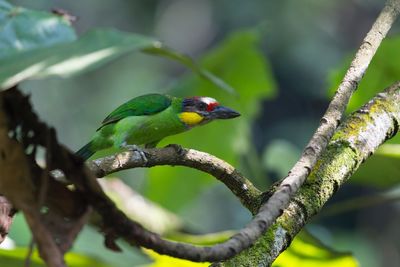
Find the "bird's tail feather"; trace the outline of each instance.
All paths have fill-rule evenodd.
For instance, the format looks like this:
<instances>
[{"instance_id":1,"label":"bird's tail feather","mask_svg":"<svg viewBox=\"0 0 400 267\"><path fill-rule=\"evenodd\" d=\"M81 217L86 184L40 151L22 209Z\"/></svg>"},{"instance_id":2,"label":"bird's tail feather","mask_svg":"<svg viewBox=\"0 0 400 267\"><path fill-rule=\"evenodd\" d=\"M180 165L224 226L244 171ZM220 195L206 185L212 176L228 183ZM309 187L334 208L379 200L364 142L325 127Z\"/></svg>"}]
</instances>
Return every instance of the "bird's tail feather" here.
<instances>
[{"instance_id":1,"label":"bird's tail feather","mask_svg":"<svg viewBox=\"0 0 400 267\"><path fill-rule=\"evenodd\" d=\"M90 142L88 143L78 150L75 154L81 157L85 160L86 160L92 156L92 155L96 152L91 149L92 145L92 142Z\"/></svg>"}]
</instances>

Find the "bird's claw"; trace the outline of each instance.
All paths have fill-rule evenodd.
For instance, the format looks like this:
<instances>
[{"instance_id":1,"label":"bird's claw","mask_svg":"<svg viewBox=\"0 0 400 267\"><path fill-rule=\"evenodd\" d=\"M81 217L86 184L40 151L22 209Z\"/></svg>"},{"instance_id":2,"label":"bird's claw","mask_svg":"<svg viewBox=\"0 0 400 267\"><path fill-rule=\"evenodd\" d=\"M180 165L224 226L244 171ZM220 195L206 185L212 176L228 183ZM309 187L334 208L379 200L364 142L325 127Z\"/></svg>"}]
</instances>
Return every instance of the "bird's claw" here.
<instances>
[{"instance_id":1,"label":"bird's claw","mask_svg":"<svg viewBox=\"0 0 400 267\"><path fill-rule=\"evenodd\" d=\"M147 163L148 161L144 151L143 150L143 149L136 145L132 145L124 143L123 143L121 147L126 150L134 152L138 152L140 156L143 161L143 162Z\"/></svg>"},{"instance_id":2,"label":"bird's claw","mask_svg":"<svg viewBox=\"0 0 400 267\"><path fill-rule=\"evenodd\" d=\"M170 147L174 149L178 155L178 156L183 157L186 153L185 149L180 145L178 144L170 144L166 146L169 147Z\"/></svg>"}]
</instances>

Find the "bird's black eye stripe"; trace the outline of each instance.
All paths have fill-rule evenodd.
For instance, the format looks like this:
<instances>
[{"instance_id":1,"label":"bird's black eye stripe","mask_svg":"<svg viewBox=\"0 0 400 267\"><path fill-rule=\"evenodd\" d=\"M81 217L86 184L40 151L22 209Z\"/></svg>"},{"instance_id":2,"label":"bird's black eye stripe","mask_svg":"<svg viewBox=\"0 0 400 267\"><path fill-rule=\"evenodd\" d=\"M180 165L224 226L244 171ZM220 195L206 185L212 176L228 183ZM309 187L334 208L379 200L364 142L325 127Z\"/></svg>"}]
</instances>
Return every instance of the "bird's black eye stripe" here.
<instances>
[{"instance_id":1,"label":"bird's black eye stripe","mask_svg":"<svg viewBox=\"0 0 400 267\"><path fill-rule=\"evenodd\" d=\"M207 110L207 104L203 102L201 102L198 104L198 108L201 110Z\"/></svg>"},{"instance_id":2,"label":"bird's black eye stripe","mask_svg":"<svg viewBox=\"0 0 400 267\"><path fill-rule=\"evenodd\" d=\"M183 104L186 106L192 105L194 103L193 99L189 98L187 98L183 100Z\"/></svg>"},{"instance_id":3,"label":"bird's black eye stripe","mask_svg":"<svg viewBox=\"0 0 400 267\"><path fill-rule=\"evenodd\" d=\"M188 99L184 99L183 104L183 109L187 111L207 111L207 107L208 107L207 103L203 102L200 101L193 98L186 98Z\"/></svg>"},{"instance_id":4,"label":"bird's black eye stripe","mask_svg":"<svg viewBox=\"0 0 400 267\"><path fill-rule=\"evenodd\" d=\"M184 99L183 103L183 107L186 109L191 107L195 107L195 103L196 104L194 100L191 98L186 98L188 99Z\"/></svg>"}]
</instances>

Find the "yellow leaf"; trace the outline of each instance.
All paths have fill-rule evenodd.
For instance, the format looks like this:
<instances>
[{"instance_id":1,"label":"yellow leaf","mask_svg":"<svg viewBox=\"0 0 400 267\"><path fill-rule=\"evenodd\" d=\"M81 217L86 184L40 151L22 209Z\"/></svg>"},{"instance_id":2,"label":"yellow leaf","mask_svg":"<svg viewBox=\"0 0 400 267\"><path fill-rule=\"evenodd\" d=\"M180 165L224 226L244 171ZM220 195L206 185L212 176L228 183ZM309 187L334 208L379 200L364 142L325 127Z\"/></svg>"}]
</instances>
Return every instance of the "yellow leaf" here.
<instances>
[{"instance_id":1,"label":"yellow leaf","mask_svg":"<svg viewBox=\"0 0 400 267\"><path fill-rule=\"evenodd\" d=\"M186 260L179 259L164 255L161 255L151 250L146 249L142 249L148 256L154 260L154 262L148 265L144 266L145 267L197 267L205 267L210 265L210 263L201 263L193 262Z\"/></svg>"}]
</instances>

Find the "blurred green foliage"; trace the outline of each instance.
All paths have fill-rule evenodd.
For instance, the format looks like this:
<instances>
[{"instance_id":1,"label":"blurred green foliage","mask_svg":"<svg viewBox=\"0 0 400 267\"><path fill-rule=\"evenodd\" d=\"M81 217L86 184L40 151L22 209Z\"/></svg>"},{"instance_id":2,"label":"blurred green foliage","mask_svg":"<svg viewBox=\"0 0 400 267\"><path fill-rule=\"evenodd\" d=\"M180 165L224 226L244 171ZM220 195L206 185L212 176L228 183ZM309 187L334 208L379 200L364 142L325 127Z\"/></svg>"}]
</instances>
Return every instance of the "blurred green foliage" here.
<instances>
[{"instance_id":1,"label":"blurred green foliage","mask_svg":"<svg viewBox=\"0 0 400 267\"><path fill-rule=\"evenodd\" d=\"M310 267L334 267L338 266L343 267L356 267L360 265L358 263L350 253L345 253L334 251L322 243L306 231L301 231L292 242L288 249L280 255L272 265L276 267L283 266Z\"/></svg>"},{"instance_id":2,"label":"blurred green foliage","mask_svg":"<svg viewBox=\"0 0 400 267\"><path fill-rule=\"evenodd\" d=\"M13 6L2 0L0 2L0 27L2 31L0 37L0 58L8 57L24 51L28 51L34 49L43 48L61 43L69 42L75 40L76 36L75 32L68 22L68 21L59 16L53 15L47 12L31 10L20 7Z\"/></svg>"},{"instance_id":3,"label":"blurred green foliage","mask_svg":"<svg viewBox=\"0 0 400 267\"><path fill-rule=\"evenodd\" d=\"M179 259L168 256L158 254L150 250L145 250L145 251L154 262L150 264L143 266L144 267L167 267L171 266L178 267L205 267L210 266L210 263L201 263L193 262L186 260Z\"/></svg>"},{"instance_id":4,"label":"blurred green foliage","mask_svg":"<svg viewBox=\"0 0 400 267\"><path fill-rule=\"evenodd\" d=\"M25 260L28 253L28 248L17 248L10 250L0 250L0 262L2 266L13 267L17 267L24 266ZM112 267L113 265L104 264L103 262L98 261L86 256L81 255L74 253L68 253L65 258L66 263L71 267L86 267L90 266L103 267ZM36 250L32 255L29 266L34 267L44 267L46 266L40 258Z\"/></svg>"},{"instance_id":5,"label":"blurred green foliage","mask_svg":"<svg viewBox=\"0 0 400 267\"><path fill-rule=\"evenodd\" d=\"M274 96L276 90L268 62L261 55L259 44L259 34L255 31L240 31L232 34L218 46L205 55L201 62L203 67L230 83L235 89L238 94L228 94L215 86L195 75L190 75L182 79L170 93L179 96L190 95L213 96L223 104L241 112L241 117L230 121L219 121L180 135L168 138L161 142L161 146L168 143L177 143L189 147L208 152L221 158L235 166L239 164L240 158L251 153L251 123L259 111L261 101L266 98ZM150 170L146 193L147 197L162 204L170 210L177 211L197 197L200 192L211 185L218 182L214 178L208 177L203 173L187 168L157 167ZM189 178L191 182L184 182Z\"/></svg>"},{"instance_id":6,"label":"blurred green foliage","mask_svg":"<svg viewBox=\"0 0 400 267\"><path fill-rule=\"evenodd\" d=\"M363 164L360 167L356 172L351 178L351 182L354 183L377 187L378 188L392 188L400 183L400 144L384 144Z\"/></svg>"},{"instance_id":7,"label":"blurred green foliage","mask_svg":"<svg viewBox=\"0 0 400 267\"><path fill-rule=\"evenodd\" d=\"M136 34L120 32L116 30L106 29L99 29L88 32L77 40L74 31L67 20L63 17L45 12L32 11L10 5L2 0L0 7L0 27L3 31L0 37L0 64L8 67L0 72L0 88L9 88L25 80L35 78L44 78L52 76L67 77L89 71L127 53L140 51L163 56L179 61L192 69L205 79L215 83L221 88L233 93L233 89L223 81L206 71L198 67L191 58L162 46L162 44L154 39Z\"/></svg>"},{"instance_id":8,"label":"blurred green foliage","mask_svg":"<svg viewBox=\"0 0 400 267\"><path fill-rule=\"evenodd\" d=\"M0 0L0 84L7 87L30 78L47 78L42 81L21 83L21 87L32 94L33 102L41 117L57 128L60 139L71 147L86 142L85 136L95 130L101 117L128 98L152 91L180 96L203 95L214 97L224 104L240 111L243 115L235 120L216 122L184 134L168 138L160 144L176 143L211 153L231 163L263 189L271 182L265 172L283 178L300 153L300 147L292 145L304 143L308 135L302 128L310 129L314 122L307 113L308 106L303 104L298 97L317 98L325 91L322 81L329 66L329 59L340 60L337 43L330 39L335 26L315 23L309 12L321 11L319 20L339 6L338 2L308 0L306 4L295 1L252 1L245 4L239 1L219 1L213 4L221 10L215 18L229 24L216 39L215 45L202 52L196 65L191 58L166 47L154 38L112 29L93 29L77 37L74 30L65 19L47 12L24 9ZM249 214L230 193L213 178L194 170L178 167L156 167L148 171L143 181L143 170L120 174L146 196L182 216L188 223L188 230L196 232L213 231L217 228L225 229L242 225L250 218ZM125 267L148 262L141 251L136 251L122 243L124 253L118 254L105 250L101 235L88 226L80 235L67 259L71 266L112 266ZM393 37L383 43L350 103L349 111L353 111L398 77L399 37ZM131 27L133 21L168 11L167 3L162 3L157 11L148 11L161 1L113 1L101 3L90 1L81 2L65 1L65 5L88 11L81 21L109 26L106 19L112 15ZM304 233L295 239L289 249L278 258L274 266L358 266L351 255L332 251L314 238ZM383 146L352 178L354 183L385 189L398 184L398 147ZM254 140L253 132L264 117L278 118L282 126L267 130L279 134L279 138L266 141ZM345 235L349 238L335 247L349 247L364 259L364 266L372 256L361 249L376 242L365 238L356 242L350 237L357 234L351 228ZM18 246L27 247L30 241L29 231L22 217L18 214L10 234ZM26 254L26 247L0 253L0 266L21 266ZM153 266L201 266L192 263L152 254ZM275 101L292 84L296 89L287 94L292 102L284 106L264 109L262 104ZM176 60L194 71L182 76L180 68L162 60L133 52L143 52ZM330 94L332 94L344 73L345 67L332 75ZM296 104L300 105L301 120L295 116L288 118L276 116L282 113L293 111ZM24 4L45 7L46 0L28 1ZM324 36L324 46L316 48L317 34ZM254 27L266 13L269 20ZM185 24L183 19L170 32L180 31L178 26ZM31 266L41 266L35 255ZM272 22L271 17L282 17L282 22ZM347 11L355 3L343 2ZM266 46L273 47L267 58L265 54ZM339 12L341 21L354 17L344 16ZM68 79L49 79L49 77L72 77ZM122 10L121 5L135 8ZM179 32L182 39L189 38L183 33ZM86 28L77 22L79 30ZM304 17L308 26L301 25ZM189 242L197 243L194 236ZM182 1L169 1L176 5ZM325 241L328 235L320 235ZM265 34L270 34L266 43ZM348 220L348 216L337 223ZM294 140L283 139L289 136ZM238 18L245 22L241 25Z\"/></svg>"},{"instance_id":9,"label":"blurred green foliage","mask_svg":"<svg viewBox=\"0 0 400 267\"><path fill-rule=\"evenodd\" d=\"M275 173L279 177L285 177L290 169L296 162L300 153L299 149L289 142L288 141L276 139L271 142L266 148L263 153L262 158L262 162L265 169Z\"/></svg>"},{"instance_id":10,"label":"blurred green foliage","mask_svg":"<svg viewBox=\"0 0 400 267\"><path fill-rule=\"evenodd\" d=\"M112 30L98 30L89 32L74 42L69 42L62 44L46 47L46 42L43 41L43 48L33 49L13 54L1 59L0 64L9 66L0 73L0 77L1 87L8 88L24 80L31 78L44 78L50 76L54 76L68 77L72 75L91 70L125 53L139 50L146 47L153 46L154 40L140 36L125 34Z\"/></svg>"},{"instance_id":11,"label":"blurred green foliage","mask_svg":"<svg viewBox=\"0 0 400 267\"><path fill-rule=\"evenodd\" d=\"M357 90L352 96L347 108L347 112L353 112L369 101L373 97L380 92L386 87L399 80L400 74L400 69L397 64L400 60L400 53L398 53L398 49L400 46L400 37L396 37L390 37L384 40L381 44L365 74L365 75L361 81ZM350 59L347 59L341 67L331 72L329 80L330 80L329 95L332 96L344 75L350 63ZM400 136L398 135L387 142L391 143L400 143Z\"/></svg>"}]
</instances>

